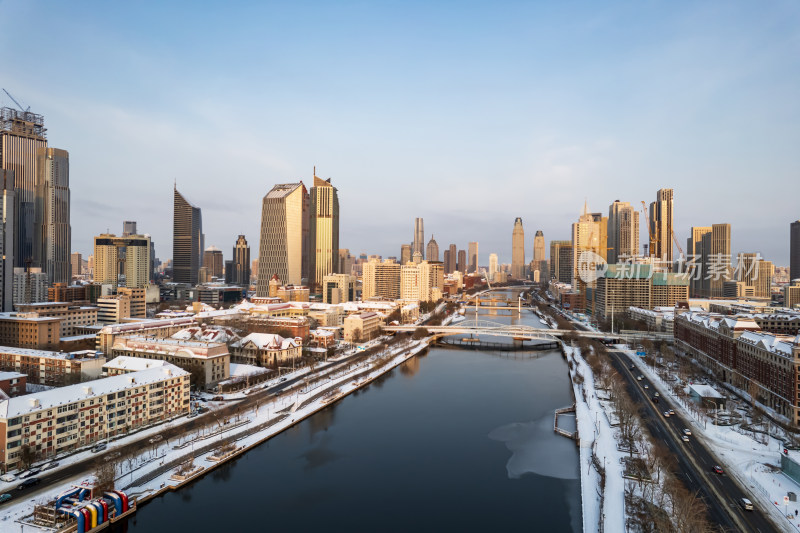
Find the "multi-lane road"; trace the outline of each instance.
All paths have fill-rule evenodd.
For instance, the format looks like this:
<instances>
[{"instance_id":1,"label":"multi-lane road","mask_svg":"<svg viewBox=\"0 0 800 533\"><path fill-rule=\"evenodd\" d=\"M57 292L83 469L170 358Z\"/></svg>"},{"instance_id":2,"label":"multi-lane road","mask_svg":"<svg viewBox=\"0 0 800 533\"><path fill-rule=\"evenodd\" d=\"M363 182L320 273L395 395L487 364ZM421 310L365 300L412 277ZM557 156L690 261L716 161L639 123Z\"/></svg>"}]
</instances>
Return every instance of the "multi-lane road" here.
<instances>
[{"instance_id":1,"label":"multi-lane road","mask_svg":"<svg viewBox=\"0 0 800 533\"><path fill-rule=\"evenodd\" d=\"M706 446L692 434L687 442L681 439L689 425L678 415L664 416L664 412L674 407L668 398L661 396L658 403L654 403L653 398L656 391L650 381L644 375L641 381L637 379L641 374L625 353L613 349L609 351L612 363L621 376L625 378L628 391L632 399L642 406L642 416L645 426L655 438L664 443L677 459L678 470L673 474L683 481L686 487L693 492L699 492L708 506L710 521L718 525L725 531L749 531L765 533L778 530L757 507L754 511L744 511L738 503L742 498L750 498L749 494L742 489L734 479L726 474L721 475L713 472L713 467L721 464Z\"/></svg>"}]
</instances>

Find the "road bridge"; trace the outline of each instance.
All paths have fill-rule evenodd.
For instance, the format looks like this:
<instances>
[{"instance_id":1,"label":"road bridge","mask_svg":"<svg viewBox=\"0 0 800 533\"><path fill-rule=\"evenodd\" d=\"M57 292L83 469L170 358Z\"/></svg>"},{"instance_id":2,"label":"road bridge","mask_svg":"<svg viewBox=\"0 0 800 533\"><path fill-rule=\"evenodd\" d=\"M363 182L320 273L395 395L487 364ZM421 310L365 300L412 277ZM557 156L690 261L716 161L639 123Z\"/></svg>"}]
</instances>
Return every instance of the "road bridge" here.
<instances>
[{"instance_id":1,"label":"road bridge","mask_svg":"<svg viewBox=\"0 0 800 533\"><path fill-rule=\"evenodd\" d=\"M418 326L414 325L384 326L382 331L389 332L412 332L421 327L425 329L430 333L438 336L457 335L485 335L507 337L523 340L534 340L551 341L569 334L591 339L616 340L623 342L634 342L646 339L654 341L672 341L672 334L657 332L611 333L604 332L539 328L523 325L512 325L499 323L486 320L466 320L455 325L441 326Z\"/></svg>"}]
</instances>

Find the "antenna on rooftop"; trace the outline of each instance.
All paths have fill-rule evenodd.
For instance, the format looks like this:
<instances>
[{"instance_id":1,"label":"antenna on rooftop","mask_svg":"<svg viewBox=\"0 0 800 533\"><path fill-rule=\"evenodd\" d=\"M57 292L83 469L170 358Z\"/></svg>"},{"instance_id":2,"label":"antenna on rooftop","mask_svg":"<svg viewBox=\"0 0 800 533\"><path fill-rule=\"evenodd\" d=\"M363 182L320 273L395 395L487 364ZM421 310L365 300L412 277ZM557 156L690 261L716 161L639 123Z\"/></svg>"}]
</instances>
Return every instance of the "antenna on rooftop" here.
<instances>
[{"instance_id":1,"label":"antenna on rooftop","mask_svg":"<svg viewBox=\"0 0 800 533\"><path fill-rule=\"evenodd\" d=\"M3 92L19 107L21 111L26 112L30 111L30 106L27 107L27 109L23 109L23 107L8 91L4 88L3 87Z\"/></svg>"}]
</instances>

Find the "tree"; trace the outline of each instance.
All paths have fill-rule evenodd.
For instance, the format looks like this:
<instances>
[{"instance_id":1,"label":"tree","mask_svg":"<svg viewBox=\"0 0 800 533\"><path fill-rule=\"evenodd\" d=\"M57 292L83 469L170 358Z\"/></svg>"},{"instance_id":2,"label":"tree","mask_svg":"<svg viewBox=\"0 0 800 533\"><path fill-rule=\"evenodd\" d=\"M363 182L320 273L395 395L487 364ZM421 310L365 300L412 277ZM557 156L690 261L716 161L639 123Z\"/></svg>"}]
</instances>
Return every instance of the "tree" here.
<instances>
[{"instance_id":1,"label":"tree","mask_svg":"<svg viewBox=\"0 0 800 533\"><path fill-rule=\"evenodd\" d=\"M190 374L190 384L195 387L196 390L204 389L206 382L206 373L204 367L200 364L193 364L188 370Z\"/></svg>"},{"instance_id":2,"label":"tree","mask_svg":"<svg viewBox=\"0 0 800 533\"><path fill-rule=\"evenodd\" d=\"M95 473L95 486L94 488L95 494L101 494L107 491L114 490L115 486L116 470L116 461L104 461L99 463L98 464Z\"/></svg>"},{"instance_id":3,"label":"tree","mask_svg":"<svg viewBox=\"0 0 800 533\"><path fill-rule=\"evenodd\" d=\"M428 336L429 334L428 330L425 328L421 327L417 327L414 331L413 335L413 339L418 340Z\"/></svg>"},{"instance_id":4,"label":"tree","mask_svg":"<svg viewBox=\"0 0 800 533\"><path fill-rule=\"evenodd\" d=\"M361 342L362 338L362 332L360 328L354 328L351 333L351 340L353 343L357 343Z\"/></svg>"},{"instance_id":5,"label":"tree","mask_svg":"<svg viewBox=\"0 0 800 533\"><path fill-rule=\"evenodd\" d=\"M31 446L27 444L23 444L20 449L20 453L19 457L24 469L28 469L36 460L38 455L35 449Z\"/></svg>"}]
</instances>

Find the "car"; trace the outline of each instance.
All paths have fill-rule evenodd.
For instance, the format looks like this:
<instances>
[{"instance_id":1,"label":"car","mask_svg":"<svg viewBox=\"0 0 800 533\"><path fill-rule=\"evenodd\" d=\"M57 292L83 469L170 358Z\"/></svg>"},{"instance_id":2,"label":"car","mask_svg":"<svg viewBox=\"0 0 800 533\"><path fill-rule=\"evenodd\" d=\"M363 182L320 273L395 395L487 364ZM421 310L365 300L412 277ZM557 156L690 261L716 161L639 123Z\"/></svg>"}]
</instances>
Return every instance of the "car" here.
<instances>
[{"instance_id":1,"label":"car","mask_svg":"<svg viewBox=\"0 0 800 533\"><path fill-rule=\"evenodd\" d=\"M637 378L638 381L641 381L643 378L642 374L641 376L640 374Z\"/></svg>"},{"instance_id":2,"label":"car","mask_svg":"<svg viewBox=\"0 0 800 533\"><path fill-rule=\"evenodd\" d=\"M17 490L22 490L39 484L41 481L40 479L35 477L30 477L32 478L25 479L21 484L17 486Z\"/></svg>"},{"instance_id":3,"label":"car","mask_svg":"<svg viewBox=\"0 0 800 533\"><path fill-rule=\"evenodd\" d=\"M150 438L148 442L151 444L153 444L163 440L163 436L159 434Z\"/></svg>"},{"instance_id":4,"label":"car","mask_svg":"<svg viewBox=\"0 0 800 533\"><path fill-rule=\"evenodd\" d=\"M635 365L630 365L629 370L633 370L635 369Z\"/></svg>"},{"instance_id":5,"label":"car","mask_svg":"<svg viewBox=\"0 0 800 533\"><path fill-rule=\"evenodd\" d=\"M659 392L655 392L655 396L657 397L660 396Z\"/></svg>"},{"instance_id":6,"label":"car","mask_svg":"<svg viewBox=\"0 0 800 533\"><path fill-rule=\"evenodd\" d=\"M663 414L665 418L668 418L670 416L669 411L664 411L664 413Z\"/></svg>"},{"instance_id":7,"label":"car","mask_svg":"<svg viewBox=\"0 0 800 533\"><path fill-rule=\"evenodd\" d=\"M92 447L91 451L92 453L96 453L105 450L107 447L106 443L99 443Z\"/></svg>"},{"instance_id":8,"label":"car","mask_svg":"<svg viewBox=\"0 0 800 533\"><path fill-rule=\"evenodd\" d=\"M673 409L669 409L670 416L671 415L675 415L675 413Z\"/></svg>"},{"instance_id":9,"label":"car","mask_svg":"<svg viewBox=\"0 0 800 533\"><path fill-rule=\"evenodd\" d=\"M217 395L212 398L212 401L222 401L224 400L223 396Z\"/></svg>"},{"instance_id":10,"label":"car","mask_svg":"<svg viewBox=\"0 0 800 533\"><path fill-rule=\"evenodd\" d=\"M40 472L40 468L32 468L23 472L18 475L18 479L25 479L35 475L39 473Z\"/></svg>"},{"instance_id":11,"label":"car","mask_svg":"<svg viewBox=\"0 0 800 533\"><path fill-rule=\"evenodd\" d=\"M749 499L745 498L742 498L738 500L739 505L743 509L747 511L753 511L754 508L752 503Z\"/></svg>"},{"instance_id":12,"label":"car","mask_svg":"<svg viewBox=\"0 0 800 533\"><path fill-rule=\"evenodd\" d=\"M719 466L718 465L714 465L712 468L712 471L717 474L721 475L724 473L723 469Z\"/></svg>"},{"instance_id":13,"label":"car","mask_svg":"<svg viewBox=\"0 0 800 533\"><path fill-rule=\"evenodd\" d=\"M13 474L8 474L8 473L1 476L0 477L0 481L8 482L12 482L16 480L16 476Z\"/></svg>"},{"instance_id":14,"label":"car","mask_svg":"<svg viewBox=\"0 0 800 533\"><path fill-rule=\"evenodd\" d=\"M648 384L644 384L644 389L649 389L649 385Z\"/></svg>"},{"instance_id":15,"label":"car","mask_svg":"<svg viewBox=\"0 0 800 533\"><path fill-rule=\"evenodd\" d=\"M287 381L287 378L283 377L281 379L280 377L279 383L283 383L283 382Z\"/></svg>"},{"instance_id":16,"label":"car","mask_svg":"<svg viewBox=\"0 0 800 533\"><path fill-rule=\"evenodd\" d=\"M689 437L687 435L683 435L681 438L683 442L689 442Z\"/></svg>"},{"instance_id":17,"label":"car","mask_svg":"<svg viewBox=\"0 0 800 533\"><path fill-rule=\"evenodd\" d=\"M653 398L652 396L652 401L655 403L659 403L659 398L654 396Z\"/></svg>"},{"instance_id":18,"label":"car","mask_svg":"<svg viewBox=\"0 0 800 533\"><path fill-rule=\"evenodd\" d=\"M2 503L12 499L12 495L9 493L2 493L4 494L0 494L0 503Z\"/></svg>"},{"instance_id":19,"label":"car","mask_svg":"<svg viewBox=\"0 0 800 533\"><path fill-rule=\"evenodd\" d=\"M51 469L56 467L59 466L59 462L54 461L46 463L40 467L42 471Z\"/></svg>"},{"instance_id":20,"label":"car","mask_svg":"<svg viewBox=\"0 0 800 533\"><path fill-rule=\"evenodd\" d=\"M687 428L686 427L683 431L684 435L687 436L688 436L692 435L692 432Z\"/></svg>"}]
</instances>

